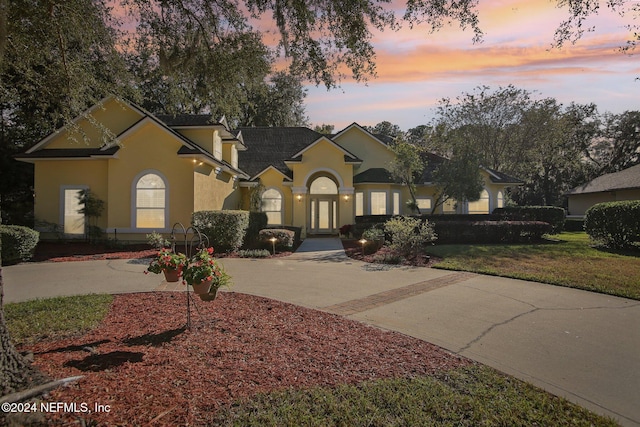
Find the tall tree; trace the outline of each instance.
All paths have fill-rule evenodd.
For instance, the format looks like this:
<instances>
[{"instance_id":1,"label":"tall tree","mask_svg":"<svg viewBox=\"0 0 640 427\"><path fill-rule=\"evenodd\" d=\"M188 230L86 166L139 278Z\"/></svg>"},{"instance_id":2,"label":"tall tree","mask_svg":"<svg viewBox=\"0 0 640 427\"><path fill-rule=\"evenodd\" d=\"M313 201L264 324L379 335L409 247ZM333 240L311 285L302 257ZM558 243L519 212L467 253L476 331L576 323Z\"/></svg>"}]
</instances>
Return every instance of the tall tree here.
<instances>
[{"instance_id":1,"label":"tall tree","mask_svg":"<svg viewBox=\"0 0 640 427\"><path fill-rule=\"evenodd\" d=\"M531 106L530 92L510 85L493 91L487 86L478 87L472 93L463 93L454 100L447 98L441 100L436 111L437 116L433 127L435 131L427 144L429 149L445 156L452 155L451 147L459 141L466 141L473 144L484 166L501 171L504 166L522 158L522 151L527 148L527 142L518 128L526 111Z\"/></svg>"},{"instance_id":2,"label":"tall tree","mask_svg":"<svg viewBox=\"0 0 640 427\"><path fill-rule=\"evenodd\" d=\"M396 180L407 186L410 194L411 200L407 202L407 206L419 214L421 213L416 200L416 186L415 182L423 172L426 165L421 155L421 151L419 147L406 141L402 137L398 137L390 147L395 155L389 166L391 174Z\"/></svg>"},{"instance_id":3,"label":"tall tree","mask_svg":"<svg viewBox=\"0 0 640 427\"><path fill-rule=\"evenodd\" d=\"M433 182L436 188L435 200L432 206L432 213L436 212L437 208L449 200L464 201L477 201L484 187L482 177L480 173L481 167L477 154L473 148L464 141L460 140L451 147L449 158L436 168L433 174Z\"/></svg>"},{"instance_id":4,"label":"tall tree","mask_svg":"<svg viewBox=\"0 0 640 427\"><path fill-rule=\"evenodd\" d=\"M640 111L626 111L620 114L607 113L601 116L599 122L600 132L590 139L584 147L584 153L595 167L594 174L598 176L604 174L619 171L640 163Z\"/></svg>"},{"instance_id":5,"label":"tall tree","mask_svg":"<svg viewBox=\"0 0 640 427\"><path fill-rule=\"evenodd\" d=\"M384 121L379 123L372 127L370 126L363 126L366 130L373 134L378 134L385 135L392 138L395 138L403 135L403 133L399 126L388 121Z\"/></svg>"},{"instance_id":6,"label":"tall tree","mask_svg":"<svg viewBox=\"0 0 640 427\"><path fill-rule=\"evenodd\" d=\"M309 126L309 120L306 114L304 102L306 92L299 78L281 71L275 73L269 78L270 82L264 82L263 87L248 94L243 117L237 121L240 126L282 126L286 127Z\"/></svg>"}]
</instances>

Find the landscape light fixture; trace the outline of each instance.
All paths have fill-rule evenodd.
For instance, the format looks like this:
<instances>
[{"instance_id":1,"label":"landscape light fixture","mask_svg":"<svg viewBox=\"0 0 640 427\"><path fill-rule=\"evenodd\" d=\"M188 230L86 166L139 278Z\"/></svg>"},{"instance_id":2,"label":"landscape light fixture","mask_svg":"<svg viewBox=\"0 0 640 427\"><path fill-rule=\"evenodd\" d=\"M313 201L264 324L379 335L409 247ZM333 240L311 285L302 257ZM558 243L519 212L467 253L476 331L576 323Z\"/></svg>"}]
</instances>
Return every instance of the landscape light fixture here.
<instances>
[{"instance_id":1,"label":"landscape light fixture","mask_svg":"<svg viewBox=\"0 0 640 427\"><path fill-rule=\"evenodd\" d=\"M363 238L359 240L359 242L362 246L362 255L364 256L365 253L364 252L365 245L367 242L367 240Z\"/></svg>"},{"instance_id":2,"label":"landscape light fixture","mask_svg":"<svg viewBox=\"0 0 640 427\"><path fill-rule=\"evenodd\" d=\"M277 238L275 237L273 237L269 239L272 243L273 253L274 256L275 254L275 244L277 240Z\"/></svg>"}]
</instances>

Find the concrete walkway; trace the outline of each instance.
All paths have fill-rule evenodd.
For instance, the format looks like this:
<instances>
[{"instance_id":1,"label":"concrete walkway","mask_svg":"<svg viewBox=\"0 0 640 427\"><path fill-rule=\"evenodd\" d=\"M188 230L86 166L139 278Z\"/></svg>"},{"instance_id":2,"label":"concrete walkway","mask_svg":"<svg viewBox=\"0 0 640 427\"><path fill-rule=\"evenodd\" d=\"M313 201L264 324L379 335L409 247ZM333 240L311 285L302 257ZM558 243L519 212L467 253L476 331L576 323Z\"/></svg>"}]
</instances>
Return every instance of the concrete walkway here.
<instances>
[{"instance_id":1,"label":"concrete walkway","mask_svg":"<svg viewBox=\"0 0 640 427\"><path fill-rule=\"evenodd\" d=\"M234 280L233 291L262 296L330 312L383 328L398 331L433 343L527 381L599 413L611 416L627 427L640 425L640 301L631 300L567 288L517 280L442 270L366 264L346 258L338 238L307 239L296 253L289 257L262 260L226 259L221 261ZM5 284L5 302L72 294L134 292L158 290L185 290L182 284L168 284L159 276L142 274L147 265L144 261L109 260L80 262L24 264L4 268Z\"/></svg>"}]
</instances>

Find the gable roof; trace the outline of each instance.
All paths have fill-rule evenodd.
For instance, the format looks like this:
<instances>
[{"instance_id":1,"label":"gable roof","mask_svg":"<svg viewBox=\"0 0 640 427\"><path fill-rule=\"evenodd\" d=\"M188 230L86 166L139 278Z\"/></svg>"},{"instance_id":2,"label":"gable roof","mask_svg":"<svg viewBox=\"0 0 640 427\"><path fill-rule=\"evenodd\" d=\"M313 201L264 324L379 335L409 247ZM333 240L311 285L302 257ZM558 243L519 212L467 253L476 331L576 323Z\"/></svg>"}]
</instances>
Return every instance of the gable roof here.
<instances>
[{"instance_id":1,"label":"gable roof","mask_svg":"<svg viewBox=\"0 0 640 427\"><path fill-rule=\"evenodd\" d=\"M587 194L592 193L613 191L620 190L640 188L640 164L639 164L618 172L606 174L596 178L584 184L574 188L565 193L565 195Z\"/></svg>"},{"instance_id":2,"label":"gable roof","mask_svg":"<svg viewBox=\"0 0 640 427\"><path fill-rule=\"evenodd\" d=\"M362 161L356 156L336 143L327 136L323 135L316 140L299 151L293 155L292 155L290 160L294 160L302 156L304 152L323 141L327 142L334 147L340 151L344 154L345 162L350 162L361 163Z\"/></svg>"},{"instance_id":3,"label":"gable roof","mask_svg":"<svg viewBox=\"0 0 640 427\"><path fill-rule=\"evenodd\" d=\"M155 124L178 140L183 145L177 154L181 156L196 156L202 160L220 167L227 172L233 175L237 175L243 178L248 178L247 174L241 170L233 167L227 162L216 159L213 154L208 152L169 126L163 121L143 108L133 103L119 99L118 102L124 103L133 110L140 114L141 118L133 123L129 127L118 134L115 139L122 138L149 121ZM113 157L120 147L115 140L99 148L90 148L48 149L44 148L51 139L63 130L66 126L57 130L32 147L23 154L16 155L15 159L28 161L38 159L72 159L104 157ZM77 123L83 118L110 99L115 98L110 96L104 99L73 120ZM203 120L199 115L195 120Z\"/></svg>"},{"instance_id":4,"label":"gable roof","mask_svg":"<svg viewBox=\"0 0 640 427\"><path fill-rule=\"evenodd\" d=\"M247 147L247 151L242 151L238 153L239 162L243 168L250 176L254 177L271 165L285 175L290 176L291 172L284 161L289 159L309 145L313 143L324 135L305 127L240 127L239 130Z\"/></svg>"},{"instance_id":5,"label":"gable roof","mask_svg":"<svg viewBox=\"0 0 640 427\"><path fill-rule=\"evenodd\" d=\"M394 140L390 137L385 135L377 134L373 134L362 127L357 123L355 122L353 123L337 133L329 136L332 139L338 138L348 131L354 128L359 130L364 133L370 136L376 141L382 145L388 148L388 145Z\"/></svg>"},{"instance_id":6,"label":"gable roof","mask_svg":"<svg viewBox=\"0 0 640 427\"><path fill-rule=\"evenodd\" d=\"M212 126L220 123L215 122L211 114L182 114L172 115L164 114L162 115L156 115L156 117L170 127L193 127Z\"/></svg>"}]
</instances>

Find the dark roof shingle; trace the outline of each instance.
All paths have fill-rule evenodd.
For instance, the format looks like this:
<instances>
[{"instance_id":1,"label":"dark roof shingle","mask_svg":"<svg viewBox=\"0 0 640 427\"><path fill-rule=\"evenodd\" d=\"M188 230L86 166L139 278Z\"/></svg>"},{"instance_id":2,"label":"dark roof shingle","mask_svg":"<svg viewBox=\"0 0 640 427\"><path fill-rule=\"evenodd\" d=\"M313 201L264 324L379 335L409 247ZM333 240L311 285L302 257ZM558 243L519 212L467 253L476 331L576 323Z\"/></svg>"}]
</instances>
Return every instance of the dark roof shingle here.
<instances>
[{"instance_id":1,"label":"dark roof shingle","mask_svg":"<svg viewBox=\"0 0 640 427\"><path fill-rule=\"evenodd\" d=\"M617 172L603 175L592 180L580 186L574 188L565 193L567 195L584 194L619 190L640 188L640 164Z\"/></svg>"},{"instance_id":2,"label":"dark roof shingle","mask_svg":"<svg viewBox=\"0 0 640 427\"><path fill-rule=\"evenodd\" d=\"M244 171L253 177L271 165L286 175L290 176L290 171L284 162L324 135L310 129L302 127L241 127L240 129L247 150L239 152L239 163Z\"/></svg>"}]
</instances>

